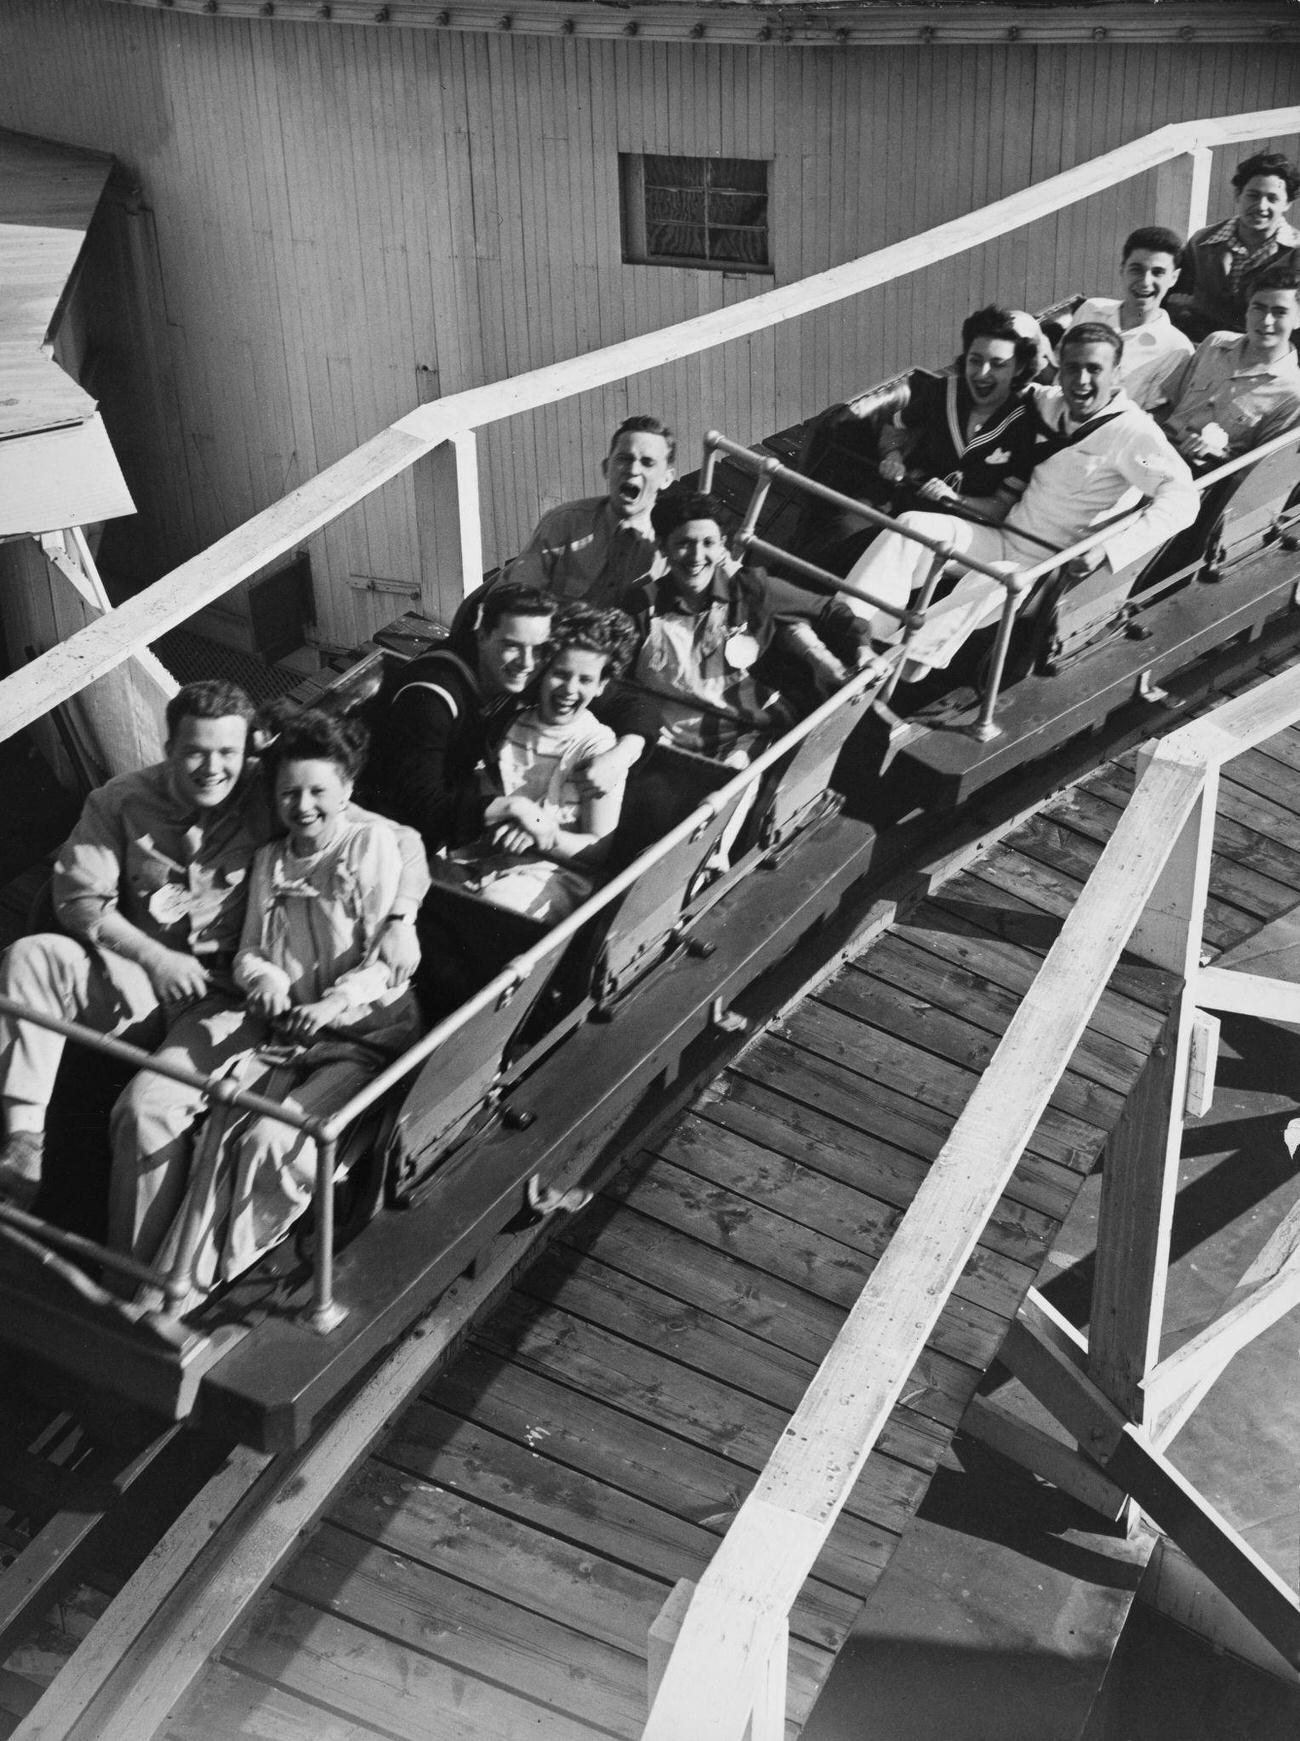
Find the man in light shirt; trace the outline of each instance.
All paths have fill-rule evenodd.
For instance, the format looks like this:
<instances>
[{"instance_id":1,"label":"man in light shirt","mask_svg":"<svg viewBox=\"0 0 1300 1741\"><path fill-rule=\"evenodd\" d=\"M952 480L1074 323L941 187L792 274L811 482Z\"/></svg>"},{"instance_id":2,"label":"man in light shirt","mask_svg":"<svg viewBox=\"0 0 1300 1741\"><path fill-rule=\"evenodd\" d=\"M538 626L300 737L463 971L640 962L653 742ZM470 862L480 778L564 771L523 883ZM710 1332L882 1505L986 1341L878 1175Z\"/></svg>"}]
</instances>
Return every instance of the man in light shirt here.
<instances>
[{"instance_id":1,"label":"man in light shirt","mask_svg":"<svg viewBox=\"0 0 1300 1741\"><path fill-rule=\"evenodd\" d=\"M627 418L614 433L602 467L608 488L603 495L562 504L543 515L525 549L506 567L504 579L545 591L561 602L585 602L599 608L611 607L623 590L663 571L649 517L660 492L674 481L675 440L671 430L655 416L637 415ZM467 603L482 597L478 592Z\"/></svg>"},{"instance_id":2,"label":"man in light shirt","mask_svg":"<svg viewBox=\"0 0 1300 1741\"><path fill-rule=\"evenodd\" d=\"M1209 335L1169 384L1170 405L1161 418L1168 437L1194 468L1204 469L1259 446L1300 423L1300 364L1291 340L1300 322L1300 275L1283 267L1258 280L1247 304L1245 334L1223 330Z\"/></svg>"},{"instance_id":3,"label":"man in light shirt","mask_svg":"<svg viewBox=\"0 0 1300 1741\"><path fill-rule=\"evenodd\" d=\"M1183 242L1172 230L1149 225L1132 232L1124 242L1121 262L1122 298L1087 298L1073 313L1071 325L1099 323L1114 327L1123 342L1119 379L1123 391L1141 409L1154 412L1167 401L1167 381L1177 373L1194 348L1190 339L1174 326L1162 304L1178 277Z\"/></svg>"},{"instance_id":4,"label":"man in light shirt","mask_svg":"<svg viewBox=\"0 0 1300 1741\"><path fill-rule=\"evenodd\" d=\"M1067 565L1076 579L1107 563L1116 571L1158 546L1195 519L1199 501L1188 467L1153 421L1120 390L1117 380L1122 341L1113 328L1098 324L1073 325L1061 341L1058 386L1035 391L1037 457L1025 493L1000 526L986 526L943 514L907 513L901 523L951 545L957 553L1009 571L1039 564L1044 558L1079 541L1102 523L1116 522L1100 544ZM945 666L972 631L997 618L1004 603L1005 589L989 576L971 572L933 608L908 647L913 667ZM890 604L905 606L924 583L933 559L929 548L892 531L877 539L848 579ZM880 612L875 629L881 639L897 638L895 619Z\"/></svg>"}]
</instances>

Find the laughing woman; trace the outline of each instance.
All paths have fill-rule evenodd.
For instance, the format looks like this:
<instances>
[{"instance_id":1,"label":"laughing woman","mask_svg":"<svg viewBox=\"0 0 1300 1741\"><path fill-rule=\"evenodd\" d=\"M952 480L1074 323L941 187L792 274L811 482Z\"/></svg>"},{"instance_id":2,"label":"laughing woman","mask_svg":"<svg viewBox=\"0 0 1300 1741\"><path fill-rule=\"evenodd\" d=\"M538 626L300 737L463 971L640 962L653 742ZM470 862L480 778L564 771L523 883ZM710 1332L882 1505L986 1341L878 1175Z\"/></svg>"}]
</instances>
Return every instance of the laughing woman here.
<instances>
[{"instance_id":1,"label":"laughing woman","mask_svg":"<svg viewBox=\"0 0 1300 1741\"><path fill-rule=\"evenodd\" d=\"M1033 464L1035 421L1029 410L1028 388L1050 353L1037 322L1022 312L990 304L971 313L961 327L961 352L953 367L940 374L918 368L891 395L892 415L869 444L876 450L864 473L836 484L863 502L888 513L938 508L984 523L999 523L1023 494ZM833 573L846 574L877 535L877 530L846 510L819 511L812 558ZM841 424L856 419L878 420L882 413L874 394L846 405L837 416Z\"/></svg>"},{"instance_id":2,"label":"laughing woman","mask_svg":"<svg viewBox=\"0 0 1300 1741\"><path fill-rule=\"evenodd\" d=\"M905 401L880 435L880 474L887 484L909 487L919 502L999 523L1024 491L1033 461L1033 418L1029 415L1024 391L1039 369L1041 336L1035 323L1019 312L991 305L973 312L961 326L962 353L955 372L936 377L917 370L908 380Z\"/></svg>"}]
</instances>

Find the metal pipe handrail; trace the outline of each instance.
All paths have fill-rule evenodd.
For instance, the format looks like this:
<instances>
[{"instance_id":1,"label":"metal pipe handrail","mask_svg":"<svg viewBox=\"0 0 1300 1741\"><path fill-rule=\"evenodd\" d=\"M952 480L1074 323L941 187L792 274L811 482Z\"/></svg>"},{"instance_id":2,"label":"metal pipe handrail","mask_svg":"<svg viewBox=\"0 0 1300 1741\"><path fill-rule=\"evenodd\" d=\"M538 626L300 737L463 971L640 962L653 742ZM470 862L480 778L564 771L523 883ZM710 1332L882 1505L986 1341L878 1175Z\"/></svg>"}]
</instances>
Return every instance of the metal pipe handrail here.
<instances>
[{"instance_id":1,"label":"metal pipe handrail","mask_svg":"<svg viewBox=\"0 0 1300 1741\"><path fill-rule=\"evenodd\" d=\"M906 538L940 554L945 547L942 542L818 481L771 457L759 454L711 430L704 439L753 472L770 470L775 478ZM1073 543L1049 553L1031 565L1017 570L1025 587L1104 542L1117 527L1141 511L1141 502L1092 528ZM1300 442L1300 430L1292 429L1193 478L1193 487L1202 494L1210 486L1251 467L1272 454ZM952 552L949 558L969 570L980 572L1007 588L1010 575L959 552ZM841 590L865 596L839 578L827 575ZM900 619L908 613L897 607L884 606ZM932 511L945 512L940 504ZM1014 525L1005 528L1014 534Z\"/></svg>"},{"instance_id":2,"label":"metal pipe handrail","mask_svg":"<svg viewBox=\"0 0 1300 1741\"><path fill-rule=\"evenodd\" d=\"M704 437L706 452L712 449L726 454L744 469L769 476L771 480L791 483L833 505L861 516L882 529L896 532L938 554L948 548L944 541L904 525L902 521L818 482L770 456L761 455L714 430L710 430ZM1007 581L1004 573L979 559L957 556L965 565L1004 585ZM905 608L881 604L881 607L900 619L908 614ZM867 597L856 588L839 579L836 583L840 590Z\"/></svg>"},{"instance_id":3,"label":"metal pipe handrail","mask_svg":"<svg viewBox=\"0 0 1300 1741\"><path fill-rule=\"evenodd\" d=\"M1031 565L997 570L922 532L777 461L711 430L706 436L706 473L710 475L714 451L724 452L742 468L770 481L776 479L930 549L936 558L920 596L907 608L885 604L862 588L800 559L742 528L743 543L896 617L905 629L904 648L929 607L942 565L949 561L998 581L1005 593L978 714L971 731L983 741L997 734L994 719L1016 615L1022 602L1037 581L1102 545L1112 532L1142 510L1142 502L1105 519L1072 544L1055 550ZM1209 488L1300 441L1300 431L1292 429L1193 478L1193 487L1202 495ZM888 703L903 668L900 662L882 698Z\"/></svg>"},{"instance_id":4,"label":"metal pipe handrail","mask_svg":"<svg viewBox=\"0 0 1300 1741\"><path fill-rule=\"evenodd\" d=\"M315 1137L321 1121L284 1104L232 1086L226 1078L218 1074L207 1075L171 1062L130 1043L69 1020L33 1010L11 998L0 995L0 1013L40 1026L109 1056L200 1090L207 1098L278 1119Z\"/></svg>"},{"instance_id":5,"label":"metal pipe handrail","mask_svg":"<svg viewBox=\"0 0 1300 1741\"><path fill-rule=\"evenodd\" d=\"M25 1234L39 1236L41 1243L102 1264L110 1261L114 1268L142 1285L164 1288L167 1280L162 1272L124 1253L118 1253L87 1237L50 1224L10 1203L0 1200L0 1226L8 1225Z\"/></svg>"}]
</instances>

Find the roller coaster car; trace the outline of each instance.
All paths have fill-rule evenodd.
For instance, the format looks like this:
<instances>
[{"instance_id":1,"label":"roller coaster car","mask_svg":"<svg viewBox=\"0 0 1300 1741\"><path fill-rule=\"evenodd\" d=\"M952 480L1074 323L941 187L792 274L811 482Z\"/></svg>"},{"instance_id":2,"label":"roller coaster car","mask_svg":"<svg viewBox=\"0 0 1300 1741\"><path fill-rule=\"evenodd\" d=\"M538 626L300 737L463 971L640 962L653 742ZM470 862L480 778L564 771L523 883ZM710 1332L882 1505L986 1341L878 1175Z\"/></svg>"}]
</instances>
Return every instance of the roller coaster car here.
<instances>
[{"instance_id":1,"label":"roller coaster car","mask_svg":"<svg viewBox=\"0 0 1300 1741\"><path fill-rule=\"evenodd\" d=\"M765 758L744 819L745 782L707 759L656 748L631 787L607 882L593 903L548 932L453 891L437 896L449 926L475 929L492 975L417 1047L408 1081L393 1090L388 1141L358 1139L358 1156L338 1208L348 1242L335 1259L334 1294L345 1315L326 1335L311 1320L310 1239L290 1243L183 1321L126 1310L94 1277L94 1252L72 1235L0 1207L0 1339L61 1384L112 1385L151 1408L275 1450L300 1442L326 1407L526 1210L531 1187L598 1175L645 1126L716 1068L729 1026L725 1009L811 932L839 916L849 889L908 868L920 840L940 839L952 806L1113 715L1141 727L1164 679L1235 637L1252 638L1291 609L1297 584L1295 491L1300 432L1207 483L1201 531L1138 570L1039 592L1021 627L1033 650L1024 676L999 699L995 736L974 735L979 695L960 681L941 695L898 696L882 721L879 675L856 677ZM758 528L797 531L804 504L782 479ZM771 439L766 459L814 454L807 425ZM365 690L389 655L371 655L347 683ZM747 465L721 473L739 515ZM1205 663L1182 682L1188 695L1214 679Z\"/></svg>"},{"instance_id":2,"label":"roller coaster car","mask_svg":"<svg viewBox=\"0 0 1300 1741\"><path fill-rule=\"evenodd\" d=\"M1198 479L1203 505L1195 523L1161 549L1116 574L1105 567L1076 582L1059 570L1038 582L1018 611L993 720L986 724L985 692L993 630L975 637L947 672L889 694L887 774L878 787L873 815L879 821L923 807L949 807L1129 706L1161 699L1163 682L1213 649L1242 636L1253 636L1296 602L1294 553L1300 533L1300 432L1291 433ZM741 523L759 472L768 493L756 520L758 558L780 564L770 545L818 566L849 523L799 484L802 477L871 504L863 479L875 462L877 434L895 410L905 377L899 376L855 396L853 418L842 403L745 451L726 443L713 468L712 488ZM1078 301L1071 297L1039 318L1046 321Z\"/></svg>"},{"instance_id":3,"label":"roller coaster car","mask_svg":"<svg viewBox=\"0 0 1300 1741\"><path fill-rule=\"evenodd\" d=\"M0 1207L0 1340L38 1357L63 1397L69 1383L99 1389L107 1372L121 1392L167 1418L195 1415L213 1429L274 1449L302 1441L320 1410L525 1211L531 1179L546 1185L586 1145L594 1148L686 1048L712 1029L717 998L735 976L780 959L782 938L818 900L833 901L855 854L837 847L812 883L801 869L789 900L780 878L751 878L760 863L779 869L802 834L832 817L831 774L874 689L859 679L770 755L725 860L719 849L746 795L733 769L662 746L646 756L624 813L604 909L550 930L458 890L438 889L431 899L449 929L474 939L485 982L433 1037L437 1044L390 1108L390 1134L354 1133L347 1176L336 1190L336 1297L346 1316L327 1336L310 1326L312 1235L292 1240L182 1320L128 1306L98 1279L94 1249L83 1238ZM349 672L343 688L365 694L378 674L373 654L361 679ZM613 1060L613 1084L599 1077L605 1059Z\"/></svg>"}]
</instances>

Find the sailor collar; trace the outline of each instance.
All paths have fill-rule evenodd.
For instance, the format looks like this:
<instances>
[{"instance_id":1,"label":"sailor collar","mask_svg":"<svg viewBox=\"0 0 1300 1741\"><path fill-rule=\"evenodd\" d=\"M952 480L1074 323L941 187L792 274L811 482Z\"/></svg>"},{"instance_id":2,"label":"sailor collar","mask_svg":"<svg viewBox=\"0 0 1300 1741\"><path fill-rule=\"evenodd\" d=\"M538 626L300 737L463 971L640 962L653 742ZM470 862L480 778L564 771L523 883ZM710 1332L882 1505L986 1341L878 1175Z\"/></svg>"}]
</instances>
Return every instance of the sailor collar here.
<instances>
[{"instance_id":1,"label":"sailor collar","mask_svg":"<svg viewBox=\"0 0 1300 1741\"><path fill-rule=\"evenodd\" d=\"M962 456L976 447L997 442L1007 429L1022 413L1025 403L1019 394L1013 393L998 415L983 424L968 437L965 432L966 418L975 407L975 402L963 377L954 374L948 376L945 397L946 420L955 455Z\"/></svg>"},{"instance_id":2,"label":"sailor collar","mask_svg":"<svg viewBox=\"0 0 1300 1741\"><path fill-rule=\"evenodd\" d=\"M1102 409L1084 422L1070 428L1066 405L1059 389L1051 388L1038 400L1036 407L1040 428L1036 435L1036 446L1043 447L1050 443L1053 453L1081 442L1097 430L1125 413L1136 409L1135 404L1122 389L1117 390ZM1039 458L1048 456L1039 453Z\"/></svg>"}]
</instances>

